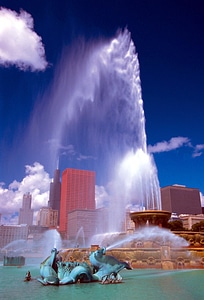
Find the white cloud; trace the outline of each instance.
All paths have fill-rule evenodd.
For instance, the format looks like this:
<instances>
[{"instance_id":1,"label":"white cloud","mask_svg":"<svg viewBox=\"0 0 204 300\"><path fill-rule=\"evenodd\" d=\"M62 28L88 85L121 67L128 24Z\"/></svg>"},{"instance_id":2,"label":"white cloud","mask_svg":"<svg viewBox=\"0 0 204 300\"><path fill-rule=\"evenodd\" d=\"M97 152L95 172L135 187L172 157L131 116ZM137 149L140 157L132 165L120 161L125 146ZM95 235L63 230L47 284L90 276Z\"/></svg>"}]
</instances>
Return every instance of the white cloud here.
<instances>
[{"instance_id":1,"label":"white cloud","mask_svg":"<svg viewBox=\"0 0 204 300\"><path fill-rule=\"evenodd\" d=\"M174 137L169 140L170 141L165 141L159 142L156 144L152 146L153 145L149 145L148 148L149 153L154 153L167 152L173 150L174 150L181 147L186 146L192 147L190 142L189 138L185 137Z\"/></svg>"},{"instance_id":2,"label":"white cloud","mask_svg":"<svg viewBox=\"0 0 204 300\"><path fill-rule=\"evenodd\" d=\"M44 47L42 43L41 37L36 34L33 30L33 20L32 16L25 11L21 10L19 14L14 11L4 8L0 7L0 64L6 66L10 65L14 65L23 70L31 69L33 71L40 70L44 70L47 66L47 62L45 58L45 52Z\"/></svg>"},{"instance_id":3,"label":"white cloud","mask_svg":"<svg viewBox=\"0 0 204 300\"><path fill-rule=\"evenodd\" d=\"M169 140L170 141L165 141L159 142L154 145L148 145L148 152L151 153L155 153L168 152L185 146L189 147L193 149L193 152L192 157L198 157L202 155L203 153L204 148L204 144L198 144L195 146L192 145L189 138L185 137L174 137Z\"/></svg>"},{"instance_id":4,"label":"white cloud","mask_svg":"<svg viewBox=\"0 0 204 300\"><path fill-rule=\"evenodd\" d=\"M107 192L104 186L97 186L96 184L95 189L95 197L96 207L97 209L102 207L106 207L108 204L110 200L110 197Z\"/></svg>"},{"instance_id":5,"label":"white cloud","mask_svg":"<svg viewBox=\"0 0 204 300\"><path fill-rule=\"evenodd\" d=\"M199 144L195 146L193 154L193 157L197 157L202 155L202 150L204 150L204 144Z\"/></svg>"},{"instance_id":6,"label":"white cloud","mask_svg":"<svg viewBox=\"0 0 204 300\"><path fill-rule=\"evenodd\" d=\"M35 162L32 166L26 164L26 175L20 183L15 180L10 184L8 188L4 188L3 184L0 187L0 211L2 215L2 223L13 223L17 224L18 220L17 216L20 208L22 207L22 201L24 193L31 193L32 197L32 207L35 211L39 210L43 206L47 206L49 198L50 179L49 174L45 171L43 166L39 163Z\"/></svg>"}]
</instances>

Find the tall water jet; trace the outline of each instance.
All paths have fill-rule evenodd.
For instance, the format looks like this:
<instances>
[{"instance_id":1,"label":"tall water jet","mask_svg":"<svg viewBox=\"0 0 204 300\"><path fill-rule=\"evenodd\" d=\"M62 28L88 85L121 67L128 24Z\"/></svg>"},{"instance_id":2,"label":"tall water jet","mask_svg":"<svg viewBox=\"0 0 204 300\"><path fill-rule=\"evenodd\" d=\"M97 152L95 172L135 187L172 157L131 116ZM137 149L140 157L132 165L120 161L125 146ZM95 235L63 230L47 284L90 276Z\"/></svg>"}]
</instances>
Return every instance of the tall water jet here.
<instances>
[{"instance_id":1,"label":"tall water jet","mask_svg":"<svg viewBox=\"0 0 204 300\"><path fill-rule=\"evenodd\" d=\"M61 157L61 161L70 167L85 168L95 170L97 175L97 184L105 187L108 193L106 201L108 216L108 231L121 231L122 222L125 216L125 209L129 207L134 210L155 209L160 209L160 191L156 167L152 156L148 155L145 128L145 121L141 88L139 64L135 47L129 32L126 28L124 31L119 31L113 40L101 40L97 42L77 42L72 49L65 49L57 72L53 90L50 94L50 105L48 105L48 118L43 118L49 121L49 132L52 132L53 149L56 157ZM58 120L51 129L53 116L57 116ZM113 210L115 217L113 221Z\"/></svg>"},{"instance_id":2,"label":"tall water jet","mask_svg":"<svg viewBox=\"0 0 204 300\"><path fill-rule=\"evenodd\" d=\"M100 48L95 57L97 64L95 71L98 75L99 80L97 86L97 92L93 100L97 105L97 111L100 110L100 117L97 121L97 125L96 132L100 138L103 137L103 149L107 147L105 145L108 141L108 148L106 152L106 160L108 167L111 172L109 187L110 202L108 206L108 220L109 222L108 231L121 231L123 222L125 217L125 211L127 206L132 210L161 210L160 189L157 174L157 170L152 156L147 153L147 149L145 127L145 121L141 88L139 64L135 48L129 32L126 30L120 33L108 44ZM100 132L101 126L105 131L105 135ZM113 221L113 212L116 217Z\"/></svg>"},{"instance_id":3,"label":"tall water jet","mask_svg":"<svg viewBox=\"0 0 204 300\"><path fill-rule=\"evenodd\" d=\"M50 115L58 116L58 122L54 124L52 140L59 139L55 145L55 156L65 160L69 167L85 168L95 170L97 175L97 184L105 186L107 194L105 201L107 219L100 216L100 221L108 224L105 231L112 234L95 235L95 241L88 245L97 246L97 245L108 246L109 250L122 244L129 245L128 254L131 261L135 263L135 256L137 251L140 263L144 251L139 248L145 247L144 241L148 237L148 250L154 246L158 255L162 256L159 260L160 265L162 260L170 260L170 246L175 245L188 245L182 241L177 241L177 237L166 230L158 228L147 227L132 234L122 232L126 209L130 211L147 211L142 220L150 225L155 224L154 213L149 220L149 212L161 211L160 189L156 168L153 157L147 152L147 140L145 130L145 121L141 88L139 64L135 47L128 30L118 32L114 39L107 41L100 41L96 43L80 43L75 45L71 51L65 52L62 58L53 93ZM147 262L152 265L152 254L147 253ZM167 215L162 213L165 223L169 214L167 211ZM96 233L101 233L97 227L103 227L97 224ZM75 252L71 248L71 255ZM159 221L156 225L163 224ZM133 218L136 224L137 219Z\"/></svg>"}]
</instances>

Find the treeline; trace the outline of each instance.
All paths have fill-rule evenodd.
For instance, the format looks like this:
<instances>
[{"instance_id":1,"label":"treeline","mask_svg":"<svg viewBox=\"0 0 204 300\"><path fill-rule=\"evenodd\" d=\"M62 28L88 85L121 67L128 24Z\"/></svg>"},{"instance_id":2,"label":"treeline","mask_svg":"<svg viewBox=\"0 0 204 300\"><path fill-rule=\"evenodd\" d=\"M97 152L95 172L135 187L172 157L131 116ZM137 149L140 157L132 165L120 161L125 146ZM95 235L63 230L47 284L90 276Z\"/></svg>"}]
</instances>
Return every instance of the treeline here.
<instances>
[{"instance_id":1,"label":"treeline","mask_svg":"<svg viewBox=\"0 0 204 300\"><path fill-rule=\"evenodd\" d=\"M187 231L200 232L204 232L204 220L197 223L193 225L192 224L192 229L190 230L183 227L183 225L182 221L178 220L176 220L168 222L168 228L172 231Z\"/></svg>"}]
</instances>

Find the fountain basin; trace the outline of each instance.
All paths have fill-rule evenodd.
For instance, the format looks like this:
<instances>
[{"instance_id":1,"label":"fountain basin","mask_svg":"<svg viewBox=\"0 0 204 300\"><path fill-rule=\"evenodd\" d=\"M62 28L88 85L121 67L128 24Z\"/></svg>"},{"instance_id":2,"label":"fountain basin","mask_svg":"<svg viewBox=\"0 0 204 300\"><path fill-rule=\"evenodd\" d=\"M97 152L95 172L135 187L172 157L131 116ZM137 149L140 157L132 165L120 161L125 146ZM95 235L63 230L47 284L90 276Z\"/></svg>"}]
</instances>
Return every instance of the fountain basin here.
<instances>
[{"instance_id":1,"label":"fountain basin","mask_svg":"<svg viewBox=\"0 0 204 300\"><path fill-rule=\"evenodd\" d=\"M157 248L118 248L107 250L107 254L115 257L119 260L128 262L133 269L197 269L204 269L204 253L203 248L173 248L166 246L162 246ZM89 256L91 249L87 248L78 249L74 248L72 249L67 249L59 253L63 261L70 261L70 260L89 263Z\"/></svg>"},{"instance_id":2,"label":"fountain basin","mask_svg":"<svg viewBox=\"0 0 204 300\"><path fill-rule=\"evenodd\" d=\"M131 212L130 215L131 220L133 221L135 225L135 229L139 228L143 226L148 225L158 226L163 228L167 228L168 227L167 225L169 220L171 216L171 212L163 210L144 210L146 211Z\"/></svg>"}]
</instances>

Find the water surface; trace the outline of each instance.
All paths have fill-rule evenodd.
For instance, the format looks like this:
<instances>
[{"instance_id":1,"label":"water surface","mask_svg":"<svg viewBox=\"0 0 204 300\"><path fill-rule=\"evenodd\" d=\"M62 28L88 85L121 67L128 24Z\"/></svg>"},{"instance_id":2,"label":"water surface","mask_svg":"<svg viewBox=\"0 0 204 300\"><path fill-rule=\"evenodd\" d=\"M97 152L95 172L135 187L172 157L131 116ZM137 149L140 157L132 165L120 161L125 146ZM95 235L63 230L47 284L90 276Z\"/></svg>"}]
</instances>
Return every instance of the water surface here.
<instances>
[{"instance_id":1,"label":"water surface","mask_svg":"<svg viewBox=\"0 0 204 300\"><path fill-rule=\"evenodd\" d=\"M0 291L1 299L5 299L13 300L17 299L46 300L58 299L62 300L66 299L73 300L90 300L95 299L99 300L112 299L122 300L126 299L131 300L131 299L156 300L160 299L171 300L197 300L204 299L204 270L179 270L167 271L151 269L140 270L136 269L130 271L126 270L120 272L123 278L123 282L119 284L107 284L103 285L97 282L93 283L80 283L62 286L43 286L36 280L39 276L39 265L30 263L20 268L16 267L8 267L0 266ZM24 276L29 269L34 280L30 282L24 282Z\"/></svg>"}]
</instances>

